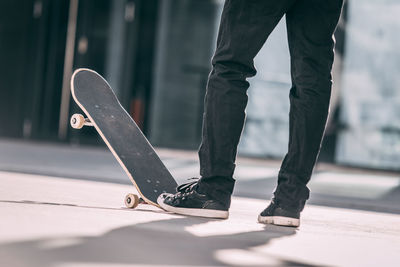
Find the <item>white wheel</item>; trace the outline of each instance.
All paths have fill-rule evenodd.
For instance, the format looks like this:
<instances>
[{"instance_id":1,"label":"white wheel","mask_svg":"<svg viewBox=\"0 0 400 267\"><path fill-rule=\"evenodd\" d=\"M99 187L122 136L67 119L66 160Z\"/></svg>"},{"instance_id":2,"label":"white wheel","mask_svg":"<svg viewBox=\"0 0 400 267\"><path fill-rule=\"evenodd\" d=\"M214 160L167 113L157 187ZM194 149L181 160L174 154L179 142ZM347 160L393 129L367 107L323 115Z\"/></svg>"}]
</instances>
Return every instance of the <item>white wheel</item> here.
<instances>
[{"instance_id":1,"label":"white wheel","mask_svg":"<svg viewBox=\"0 0 400 267\"><path fill-rule=\"evenodd\" d=\"M126 195L125 199L124 203L125 201L125 205L128 209L129 208L133 209L137 207L139 203L139 198L136 194L128 193L130 194Z\"/></svg>"},{"instance_id":2,"label":"white wheel","mask_svg":"<svg viewBox=\"0 0 400 267\"><path fill-rule=\"evenodd\" d=\"M84 126L85 122L85 119L83 115L81 114L73 114L71 117L70 122L71 126L75 129L80 129Z\"/></svg>"}]
</instances>

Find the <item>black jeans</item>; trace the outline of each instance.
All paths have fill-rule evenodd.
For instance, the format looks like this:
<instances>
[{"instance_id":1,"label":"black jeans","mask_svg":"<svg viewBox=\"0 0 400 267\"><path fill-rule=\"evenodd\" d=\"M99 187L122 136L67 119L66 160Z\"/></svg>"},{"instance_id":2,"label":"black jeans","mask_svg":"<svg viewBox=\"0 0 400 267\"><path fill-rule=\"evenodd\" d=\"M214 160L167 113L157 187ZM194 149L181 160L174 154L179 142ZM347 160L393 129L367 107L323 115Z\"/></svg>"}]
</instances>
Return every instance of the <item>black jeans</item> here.
<instances>
[{"instance_id":1,"label":"black jeans","mask_svg":"<svg viewBox=\"0 0 400 267\"><path fill-rule=\"evenodd\" d=\"M233 191L234 181L233 176L238 143L241 135L245 118L245 109L248 101L247 92L249 85L246 79L256 74L253 60L279 21L286 15L286 22L291 61L291 74L292 86L290 90L289 137L288 151L283 161L278 177L278 184L274 194L274 199L284 205L302 209L309 196L309 191L306 185L310 179L319 151L328 113L331 91L331 71L333 60L334 41L333 36L341 11L343 0L227 0L224 6L219 31L216 50L212 60L212 70L209 77L205 99L202 142L199 151L201 179L198 186L222 201L227 201Z\"/></svg>"}]
</instances>

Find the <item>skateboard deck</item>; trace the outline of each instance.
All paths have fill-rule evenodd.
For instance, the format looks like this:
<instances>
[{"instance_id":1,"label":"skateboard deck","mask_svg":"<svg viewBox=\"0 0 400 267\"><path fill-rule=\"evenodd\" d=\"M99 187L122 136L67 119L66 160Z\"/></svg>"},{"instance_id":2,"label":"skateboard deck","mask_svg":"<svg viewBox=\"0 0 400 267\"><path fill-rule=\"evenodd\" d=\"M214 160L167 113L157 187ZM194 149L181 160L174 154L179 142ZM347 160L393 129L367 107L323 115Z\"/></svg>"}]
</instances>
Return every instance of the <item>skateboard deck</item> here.
<instances>
[{"instance_id":1,"label":"skateboard deck","mask_svg":"<svg viewBox=\"0 0 400 267\"><path fill-rule=\"evenodd\" d=\"M77 69L73 74L71 80L71 93L76 104L80 107L87 117L77 114L73 115L71 119L71 125L75 128L82 128L83 125L94 126L97 131L128 176L145 202L157 206L157 198L162 192L174 193L177 185L175 180L158 156L152 146L131 117L120 104L116 96L110 86L104 78L95 71L88 69ZM128 205L132 199L127 198L129 203L125 202L128 207L133 207ZM135 195L135 200L138 204L138 199Z\"/></svg>"}]
</instances>

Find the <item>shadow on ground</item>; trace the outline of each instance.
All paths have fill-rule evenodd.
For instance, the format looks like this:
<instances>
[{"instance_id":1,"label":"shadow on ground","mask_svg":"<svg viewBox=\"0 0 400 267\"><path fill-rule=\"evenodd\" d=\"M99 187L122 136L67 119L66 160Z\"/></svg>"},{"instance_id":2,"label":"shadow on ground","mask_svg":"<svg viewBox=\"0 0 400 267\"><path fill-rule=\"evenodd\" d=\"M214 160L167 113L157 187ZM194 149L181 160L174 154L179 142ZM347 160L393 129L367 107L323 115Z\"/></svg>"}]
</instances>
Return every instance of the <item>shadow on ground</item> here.
<instances>
[{"instance_id":1,"label":"shadow on ground","mask_svg":"<svg viewBox=\"0 0 400 267\"><path fill-rule=\"evenodd\" d=\"M310 199L306 202L309 204L331 207L349 209L353 209L378 212L383 213L400 214L400 206L397 204L400 203L400 185L399 185L378 198L362 198L350 195L349 196L337 195L327 195L329 194L315 192L315 190L311 190ZM262 179L248 180L241 180L240 178L236 180L234 196L239 197L262 199L268 200L272 198L277 182L277 177L266 177ZM360 189L354 188L354 192Z\"/></svg>"},{"instance_id":2,"label":"shadow on ground","mask_svg":"<svg viewBox=\"0 0 400 267\"><path fill-rule=\"evenodd\" d=\"M103 265L101 264L165 265L169 266L176 265L197 266L202 265L225 266L232 262L216 256L216 252L223 250L238 250L250 253L253 247L267 244L272 240L296 234L296 229L268 225L261 231L246 232L230 235L218 235L202 237L194 235L184 229L187 227L206 223L210 220L198 218L177 218L172 219L139 224L114 229L99 236L77 236L46 239L40 239L20 242L4 243L0 245L0 258L4 266L45 266L85 264ZM273 266L312 266L305 263L292 261L262 254L265 260L265 266L273 262ZM225 257L229 257L229 253L224 253ZM263 263L259 261L258 265Z\"/></svg>"}]
</instances>

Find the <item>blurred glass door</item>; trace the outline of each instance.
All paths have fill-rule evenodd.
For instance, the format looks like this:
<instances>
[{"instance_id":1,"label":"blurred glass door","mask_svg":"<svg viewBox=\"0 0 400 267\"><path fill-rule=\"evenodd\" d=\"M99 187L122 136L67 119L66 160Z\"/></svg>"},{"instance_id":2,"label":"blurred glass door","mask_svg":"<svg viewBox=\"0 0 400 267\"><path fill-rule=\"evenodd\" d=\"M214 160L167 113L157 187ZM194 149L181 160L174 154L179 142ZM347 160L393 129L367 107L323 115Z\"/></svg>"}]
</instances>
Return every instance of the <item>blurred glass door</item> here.
<instances>
[{"instance_id":1,"label":"blurred glass door","mask_svg":"<svg viewBox=\"0 0 400 267\"><path fill-rule=\"evenodd\" d=\"M156 51L155 71L153 80L154 84L151 101L150 119L150 140L153 145L185 149L196 149L200 143L203 106L203 102L208 75L211 67L210 60L214 49L219 17L223 2L207 0L200 1L176 0L163 0L160 6Z\"/></svg>"}]
</instances>

